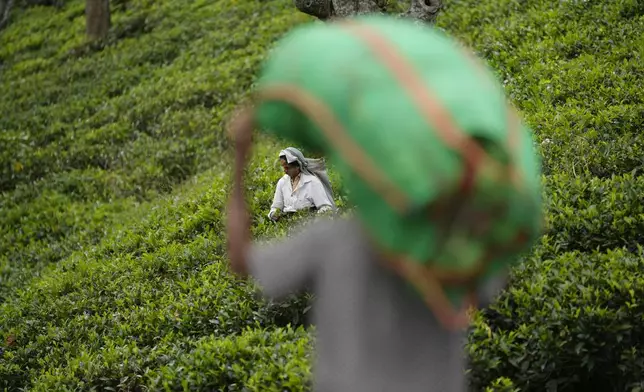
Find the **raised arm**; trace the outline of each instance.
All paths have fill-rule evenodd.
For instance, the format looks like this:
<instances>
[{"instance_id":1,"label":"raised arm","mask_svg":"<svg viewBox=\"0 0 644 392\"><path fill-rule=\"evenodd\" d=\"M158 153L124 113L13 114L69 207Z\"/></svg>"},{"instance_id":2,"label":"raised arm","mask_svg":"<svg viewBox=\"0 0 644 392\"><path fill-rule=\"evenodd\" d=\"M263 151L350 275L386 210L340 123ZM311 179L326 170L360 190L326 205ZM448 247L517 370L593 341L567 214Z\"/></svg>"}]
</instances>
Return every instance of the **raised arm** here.
<instances>
[{"instance_id":1,"label":"raised arm","mask_svg":"<svg viewBox=\"0 0 644 392\"><path fill-rule=\"evenodd\" d=\"M317 255L321 253L316 247L320 243L315 228L304 230L294 238L264 246L251 245L250 222L247 211L243 186L243 174L246 158L250 150L252 129L254 125L252 117L246 113L242 113L234 120L231 131L235 136L235 164L233 178L232 194L229 202L227 226L228 230L228 248L231 270L240 276L245 277L251 274L260 284L265 294L271 297L279 297L288 293L301 290L311 281L313 269Z\"/></svg>"},{"instance_id":2,"label":"raised arm","mask_svg":"<svg viewBox=\"0 0 644 392\"><path fill-rule=\"evenodd\" d=\"M233 176L232 193L229 201L227 227L228 251L230 259L232 271L242 276L246 276L248 272L246 259L250 244L250 221L248 216L243 188L243 173L247 156L250 150L252 140L251 139L254 123L250 112L245 111L238 115L233 121L231 125L231 133L233 134L235 146L235 160Z\"/></svg>"}]
</instances>

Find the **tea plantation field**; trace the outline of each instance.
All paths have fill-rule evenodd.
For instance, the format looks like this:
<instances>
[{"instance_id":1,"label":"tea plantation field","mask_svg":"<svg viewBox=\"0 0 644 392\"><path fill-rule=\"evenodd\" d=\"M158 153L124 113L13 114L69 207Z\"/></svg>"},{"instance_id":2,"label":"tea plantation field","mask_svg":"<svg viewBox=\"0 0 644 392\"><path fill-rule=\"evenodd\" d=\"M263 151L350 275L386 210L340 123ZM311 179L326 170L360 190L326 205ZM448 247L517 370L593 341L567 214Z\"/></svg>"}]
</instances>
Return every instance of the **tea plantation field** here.
<instances>
[{"instance_id":1,"label":"tea plantation field","mask_svg":"<svg viewBox=\"0 0 644 392\"><path fill-rule=\"evenodd\" d=\"M257 297L253 284L231 277L226 264L224 221L231 157L223 126L227 116L250 89L261 61L274 41L296 24L311 21L287 0L112 0L112 31L104 44L84 43L84 0L69 0L61 8L16 6L10 26L0 33L0 389L8 391L123 390L310 391L311 351L316 329L303 324L311 300L305 295L280 303L269 303ZM462 40L489 62L531 128L543 159L547 226L543 237L512 275L512 283L490 308L476 313L467 348L471 361L468 374L476 391L644 391L644 375L644 28L644 3L639 0L487 0L446 0L437 25ZM249 190L256 238L287 236L288 222L274 224L264 221L280 171L274 159L284 143L264 137L258 141L250 167Z\"/></svg>"}]
</instances>

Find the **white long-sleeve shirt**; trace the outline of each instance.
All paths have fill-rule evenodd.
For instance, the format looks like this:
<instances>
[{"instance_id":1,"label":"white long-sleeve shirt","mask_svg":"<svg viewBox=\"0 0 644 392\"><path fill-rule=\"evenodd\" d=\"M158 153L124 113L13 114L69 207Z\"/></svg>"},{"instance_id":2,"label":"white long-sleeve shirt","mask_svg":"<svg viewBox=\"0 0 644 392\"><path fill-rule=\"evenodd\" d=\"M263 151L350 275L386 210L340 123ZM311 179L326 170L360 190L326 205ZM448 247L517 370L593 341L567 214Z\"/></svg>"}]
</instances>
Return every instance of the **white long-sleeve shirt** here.
<instances>
[{"instance_id":1,"label":"white long-sleeve shirt","mask_svg":"<svg viewBox=\"0 0 644 392\"><path fill-rule=\"evenodd\" d=\"M292 212L313 207L320 209L324 207L333 209L335 204L328 196L322 183L316 176L308 174L301 173L299 182L293 191L289 175L285 174L277 183L271 210L279 209L285 212Z\"/></svg>"}]
</instances>

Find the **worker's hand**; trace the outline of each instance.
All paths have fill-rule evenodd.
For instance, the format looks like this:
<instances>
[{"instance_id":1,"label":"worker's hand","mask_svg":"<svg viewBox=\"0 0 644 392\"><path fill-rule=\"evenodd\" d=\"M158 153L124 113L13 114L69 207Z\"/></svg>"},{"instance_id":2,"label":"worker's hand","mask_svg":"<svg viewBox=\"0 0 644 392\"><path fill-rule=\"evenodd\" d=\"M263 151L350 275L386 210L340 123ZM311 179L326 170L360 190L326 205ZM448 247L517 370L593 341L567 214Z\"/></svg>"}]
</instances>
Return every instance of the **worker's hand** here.
<instances>
[{"instance_id":1,"label":"worker's hand","mask_svg":"<svg viewBox=\"0 0 644 392\"><path fill-rule=\"evenodd\" d=\"M323 214L327 212L327 211L331 211L333 209L328 205L324 205L318 209L318 214Z\"/></svg>"},{"instance_id":2,"label":"worker's hand","mask_svg":"<svg viewBox=\"0 0 644 392\"><path fill-rule=\"evenodd\" d=\"M279 218L279 216L278 212L276 208L272 208L269 213L268 216L269 219L273 221L277 221Z\"/></svg>"}]
</instances>

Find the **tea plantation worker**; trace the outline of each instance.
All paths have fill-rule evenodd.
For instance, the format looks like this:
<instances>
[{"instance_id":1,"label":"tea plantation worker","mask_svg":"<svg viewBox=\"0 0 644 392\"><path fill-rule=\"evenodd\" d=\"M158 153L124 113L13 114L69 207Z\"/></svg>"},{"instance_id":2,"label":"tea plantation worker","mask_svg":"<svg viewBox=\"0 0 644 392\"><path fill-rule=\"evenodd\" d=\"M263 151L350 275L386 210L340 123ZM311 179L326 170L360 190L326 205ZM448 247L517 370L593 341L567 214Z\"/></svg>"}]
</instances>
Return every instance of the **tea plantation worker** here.
<instances>
[{"instance_id":1,"label":"tea plantation worker","mask_svg":"<svg viewBox=\"0 0 644 392\"><path fill-rule=\"evenodd\" d=\"M285 36L265 62L252 103L236 117L230 130L236 139L234 183L228 211L228 246L232 271L242 276L252 276L267 297L276 299L311 287L315 295L312 320L316 326L316 354L314 364L314 386L317 391L350 392L406 391L462 392L466 391L464 343L471 309L489 304L506 282L507 271L539 237L542 219L540 162L534 150L532 135L506 100L503 89L487 68L442 32L401 19L370 15L323 24L300 25ZM251 241L243 184L244 163L250 148L253 129L267 131L324 154L331 159L344 179L355 209L353 218L320 218L302 227L294 237L263 245Z\"/></svg>"},{"instance_id":2,"label":"tea plantation worker","mask_svg":"<svg viewBox=\"0 0 644 392\"><path fill-rule=\"evenodd\" d=\"M299 149L289 147L279 153L280 162L285 172L284 176L278 181L270 211L268 215L270 219L277 220L279 216L278 211L288 213L306 209L310 209L322 212L336 209L331 184L326 172L324 161L320 159L305 158Z\"/></svg>"}]
</instances>

